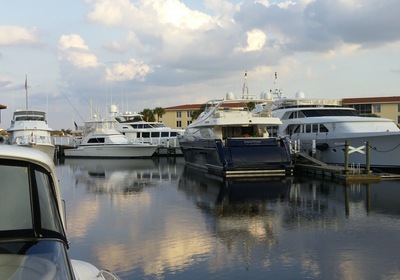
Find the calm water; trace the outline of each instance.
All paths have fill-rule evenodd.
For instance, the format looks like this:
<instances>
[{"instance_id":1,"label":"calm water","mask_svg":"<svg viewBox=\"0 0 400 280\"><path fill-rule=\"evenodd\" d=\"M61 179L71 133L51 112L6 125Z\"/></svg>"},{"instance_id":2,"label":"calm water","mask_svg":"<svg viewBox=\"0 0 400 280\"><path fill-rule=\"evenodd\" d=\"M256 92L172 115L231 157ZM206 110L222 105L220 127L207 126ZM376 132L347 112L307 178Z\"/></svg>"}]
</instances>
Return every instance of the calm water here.
<instances>
[{"instance_id":1,"label":"calm water","mask_svg":"<svg viewBox=\"0 0 400 280\"><path fill-rule=\"evenodd\" d=\"M124 160L67 160L57 166L62 194L67 206L68 235L71 246L69 251L72 258L84 260L114 272L123 279L400 279L400 181L385 181L375 184L358 184L346 186L342 183L321 180L311 177L238 181L223 182L186 168L182 158L173 159L162 158L158 159Z\"/></svg>"}]
</instances>

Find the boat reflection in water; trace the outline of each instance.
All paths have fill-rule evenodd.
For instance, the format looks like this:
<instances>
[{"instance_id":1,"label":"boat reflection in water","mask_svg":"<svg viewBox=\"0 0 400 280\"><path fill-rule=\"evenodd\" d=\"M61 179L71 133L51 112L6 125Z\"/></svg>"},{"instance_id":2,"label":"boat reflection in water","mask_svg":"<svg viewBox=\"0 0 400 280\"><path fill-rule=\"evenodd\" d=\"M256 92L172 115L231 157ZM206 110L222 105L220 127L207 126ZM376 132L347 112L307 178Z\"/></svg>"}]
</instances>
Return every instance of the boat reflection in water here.
<instances>
[{"instance_id":1,"label":"boat reflection in water","mask_svg":"<svg viewBox=\"0 0 400 280\"><path fill-rule=\"evenodd\" d=\"M158 163L159 159L155 158L145 159L104 159L98 160L65 158L65 164L74 168L74 172L77 185L81 184L85 186L87 190L93 193L128 194L142 191L144 187L154 185L163 180L170 180L178 175L171 172L168 168L164 169L159 169Z\"/></svg>"},{"instance_id":2,"label":"boat reflection in water","mask_svg":"<svg viewBox=\"0 0 400 280\"><path fill-rule=\"evenodd\" d=\"M68 228L71 244L70 252L73 258L86 260L100 267L107 267L123 279L364 279L400 279L400 272L398 268L400 245L400 205L397 201L400 196L400 181L383 181L379 183L346 185L342 182L329 181L311 177L270 177L257 180L222 179L186 166L182 158L116 161L81 160L67 161L58 167L62 196L66 200Z\"/></svg>"}]
</instances>

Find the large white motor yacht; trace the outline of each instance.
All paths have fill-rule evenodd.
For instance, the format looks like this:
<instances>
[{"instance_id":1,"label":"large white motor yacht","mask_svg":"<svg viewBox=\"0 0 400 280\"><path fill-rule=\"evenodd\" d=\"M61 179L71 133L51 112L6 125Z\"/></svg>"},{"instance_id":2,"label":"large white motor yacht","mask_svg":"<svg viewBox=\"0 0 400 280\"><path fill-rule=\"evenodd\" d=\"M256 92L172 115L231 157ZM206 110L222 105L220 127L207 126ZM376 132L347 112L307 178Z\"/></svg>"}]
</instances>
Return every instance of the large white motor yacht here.
<instances>
[{"instance_id":1,"label":"large white motor yacht","mask_svg":"<svg viewBox=\"0 0 400 280\"><path fill-rule=\"evenodd\" d=\"M180 143L186 164L205 169L209 172L228 177L270 176L268 175L284 176L292 172L291 156L288 140L277 135L278 126L282 124L279 118L268 115L262 115L251 111L252 106L262 103L270 105L273 101L269 94L258 98L248 94L247 86L245 81L241 98L237 98L233 93L228 93L225 99L207 101L205 112L201 113L197 120L188 126L183 136L179 137Z\"/></svg>"},{"instance_id":2,"label":"large white motor yacht","mask_svg":"<svg viewBox=\"0 0 400 280\"><path fill-rule=\"evenodd\" d=\"M117 121L116 129L123 134L130 140L136 143L148 143L160 146L156 153L163 154L173 153L176 154L182 154L179 144L177 136L183 134L184 130L171 128L165 125L164 123L155 121L154 122L146 121L142 115L138 113L129 111L119 112L117 105L111 105L110 116Z\"/></svg>"},{"instance_id":3,"label":"large white motor yacht","mask_svg":"<svg viewBox=\"0 0 400 280\"><path fill-rule=\"evenodd\" d=\"M393 120L384 118L359 116L353 108L343 107L339 99L328 99L306 98L304 93L298 92L294 98L285 98L281 93L277 94L272 112L273 116L277 117L283 122L279 127L279 135L289 138L299 151L309 153L319 160L329 164L345 165L345 148L348 149L348 164L362 167L367 165L367 154L370 166L374 168L400 168L400 130Z\"/></svg>"},{"instance_id":4,"label":"large white motor yacht","mask_svg":"<svg viewBox=\"0 0 400 280\"><path fill-rule=\"evenodd\" d=\"M159 146L146 143L134 143L115 129L116 122L113 120L96 120L85 122L85 128L81 139L76 139L76 147L74 148L64 150L65 157L85 157L122 158L139 158L150 157L154 154L158 147Z\"/></svg>"},{"instance_id":5,"label":"large white motor yacht","mask_svg":"<svg viewBox=\"0 0 400 280\"><path fill-rule=\"evenodd\" d=\"M45 112L37 110L18 110L14 112L12 122L11 120L11 125L7 130L9 134L8 144L15 145L30 147L45 152L49 157L53 159L55 151L55 146L52 140L51 134L52 130L48 125Z\"/></svg>"}]
</instances>

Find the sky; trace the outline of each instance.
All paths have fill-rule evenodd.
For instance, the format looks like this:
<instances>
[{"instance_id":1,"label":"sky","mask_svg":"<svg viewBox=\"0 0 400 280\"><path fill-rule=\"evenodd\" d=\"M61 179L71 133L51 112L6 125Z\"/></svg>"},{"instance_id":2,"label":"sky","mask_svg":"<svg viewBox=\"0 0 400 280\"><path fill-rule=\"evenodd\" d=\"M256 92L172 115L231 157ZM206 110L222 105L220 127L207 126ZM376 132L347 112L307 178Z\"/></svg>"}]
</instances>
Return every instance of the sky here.
<instances>
[{"instance_id":1,"label":"sky","mask_svg":"<svg viewBox=\"0 0 400 280\"><path fill-rule=\"evenodd\" d=\"M202 103L214 98L224 98L228 91L241 95L246 70L249 93L258 97L260 93L276 88L281 89L286 97L292 97L301 90L309 98L344 98L400 95L400 1L396 0L256 0L229 1L219 0L111 0L6 0L0 12L0 103L9 109L2 110L0 128L8 129L14 110L27 108L46 111L49 125L53 129L72 129L75 123L82 124L96 112L102 117L106 117L110 105L117 105L121 111L136 111L187 104Z\"/></svg>"}]
</instances>

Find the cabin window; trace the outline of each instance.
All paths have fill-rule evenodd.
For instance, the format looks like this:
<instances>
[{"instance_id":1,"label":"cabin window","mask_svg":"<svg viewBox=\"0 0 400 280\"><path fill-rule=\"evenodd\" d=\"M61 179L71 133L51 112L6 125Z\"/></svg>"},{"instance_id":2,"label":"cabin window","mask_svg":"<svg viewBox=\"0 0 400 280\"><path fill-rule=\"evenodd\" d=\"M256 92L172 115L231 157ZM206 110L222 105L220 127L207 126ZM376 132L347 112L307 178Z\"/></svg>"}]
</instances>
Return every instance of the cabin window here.
<instances>
[{"instance_id":1,"label":"cabin window","mask_svg":"<svg viewBox=\"0 0 400 280\"><path fill-rule=\"evenodd\" d=\"M150 133L148 132L142 132L142 138L150 138Z\"/></svg>"},{"instance_id":2,"label":"cabin window","mask_svg":"<svg viewBox=\"0 0 400 280\"><path fill-rule=\"evenodd\" d=\"M324 133L329 132L329 131L325 125L324 124L320 124L319 127L319 132Z\"/></svg>"},{"instance_id":3,"label":"cabin window","mask_svg":"<svg viewBox=\"0 0 400 280\"><path fill-rule=\"evenodd\" d=\"M294 130L293 128L293 133L301 133L301 130L302 126L298 125L297 126L293 126Z\"/></svg>"},{"instance_id":4,"label":"cabin window","mask_svg":"<svg viewBox=\"0 0 400 280\"><path fill-rule=\"evenodd\" d=\"M151 137L154 138L159 138L160 136L160 132L151 132Z\"/></svg>"},{"instance_id":5,"label":"cabin window","mask_svg":"<svg viewBox=\"0 0 400 280\"><path fill-rule=\"evenodd\" d=\"M311 126L313 125L308 124L306 125L305 126L305 133L311 133Z\"/></svg>"},{"instance_id":6,"label":"cabin window","mask_svg":"<svg viewBox=\"0 0 400 280\"><path fill-rule=\"evenodd\" d=\"M312 132L314 133L318 133L318 124L312 124Z\"/></svg>"},{"instance_id":7,"label":"cabin window","mask_svg":"<svg viewBox=\"0 0 400 280\"><path fill-rule=\"evenodd\" d=\"M167 132L161 132L161 137L168 137L169 135L169 133Z\"/></svg>"},{"instance_id":8,"label":"cabin window","mask_svg":"<svg viewBox=\"0 0 400 280\"><path fill-rule=\"evenodd\" d=\"M105 138L92 138L88 140L88 143L103 143L105 142Z\"/></svg>"},{"instance_id":9,"label":"cabin window","mask_svg":"<svg viewBox=\"0 0 400 280\"><path fill-rule=\"evenodd\" d=\"M0 192L0 230L14 230L31 229L33 228L32 219L29 177L28 167L18 166L9 166L1 165L0 170L1 185Z\"/></svg>"},{"instance_id":10,"label":"cabin window","mask_svg":"<svg viewBox=\"0 0 400 280\"><path fill-rule=\"evenodd\" d=\"M362 116L369 115L372 113L372 105L370 104L357 104L355 105L350 105L350 107L352 107L356 110L358 114Z\"/></svg>"},{"instance_id":11,"label":"cabin window","mask_svg":"<svg viewBox=\"0 0 400 280\"><path fill-rule=\"evenodd\" d=\"M172 137L176 137L177 136L177 132L171 132L170 135Z\"/></svg>"},{"instance_id":12,"label":"cabin window","mask_svg":"<svg viewBox=\"0 0 400 280\"><path fill-rule=\"evenodd\" d=\"M41 225L43 229L51 230L62 233L63 232L61 223L58 215L58 211L56 203L55 194L51 191L53 190L52 183L49 179L49 177L47 174L37 170L35 170L35 176L38 192L39 202L40 206L41 220Z\"/></svg>"}]
</instances>

